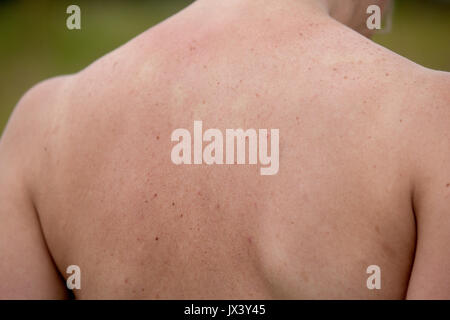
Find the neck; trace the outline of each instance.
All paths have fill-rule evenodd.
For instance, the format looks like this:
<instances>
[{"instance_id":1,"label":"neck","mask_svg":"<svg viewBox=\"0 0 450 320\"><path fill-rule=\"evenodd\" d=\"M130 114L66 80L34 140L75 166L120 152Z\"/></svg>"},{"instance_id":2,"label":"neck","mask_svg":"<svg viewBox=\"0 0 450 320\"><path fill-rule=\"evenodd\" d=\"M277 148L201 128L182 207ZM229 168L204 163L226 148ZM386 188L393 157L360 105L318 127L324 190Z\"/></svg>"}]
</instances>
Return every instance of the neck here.
<instances>
[{"instance_id":1,"label":"neck","mask_svg":"<svg viewBox=\"0 0 450 320\"><path fill-rule=\"evenodd\" d=\"M322 20L325 19L333 19L359 32L364 33L365 12L367 1L363 0L272 0L207 0L196 0L197 3L204 6L205 10L211 13L216 10L223 15L231 11L240 13L249 19L254 18L272 18L283 22L294 21L304 22L316 19ZM372 0L373 3L377 3L381 0Z\"/></svg>"}]
</instances>

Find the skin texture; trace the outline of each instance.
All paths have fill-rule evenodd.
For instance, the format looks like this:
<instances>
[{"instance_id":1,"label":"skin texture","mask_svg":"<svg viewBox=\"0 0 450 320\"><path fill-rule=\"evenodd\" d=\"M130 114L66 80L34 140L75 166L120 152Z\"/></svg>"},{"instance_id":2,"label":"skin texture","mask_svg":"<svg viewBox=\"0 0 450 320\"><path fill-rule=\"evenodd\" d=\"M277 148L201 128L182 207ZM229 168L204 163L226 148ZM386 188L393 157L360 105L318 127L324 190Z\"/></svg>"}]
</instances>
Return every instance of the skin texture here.
<instances>
[{"instance_id":1,"label":"skin texture","mask_svg":"<svg viewBox=\"0 0 450 320\"><path fill-rule=\"evenodd\" d=\"M332 2L282 1L262 5L256 1L200 1L77 73L39 83L21 99L0 142L0 298L67 298L64 280L68 265L80 265L82 289L73 291L77 299L130 298L155 299L256 299L355 299L450 298L450 255L447 246L450 240L450 74L425 69L377 45L355 31L365 16L341 12L359 12L352 1L340 1L347 9L336 13ZM276 176L261 176L255 165L175 165L170 161L172 131L178 128L193 130L193 120L202 120L204 128L280 129L280 170ZM367 290L367 266L379 265L382 273L382 290Z\"/></svg>"}]
</instances>

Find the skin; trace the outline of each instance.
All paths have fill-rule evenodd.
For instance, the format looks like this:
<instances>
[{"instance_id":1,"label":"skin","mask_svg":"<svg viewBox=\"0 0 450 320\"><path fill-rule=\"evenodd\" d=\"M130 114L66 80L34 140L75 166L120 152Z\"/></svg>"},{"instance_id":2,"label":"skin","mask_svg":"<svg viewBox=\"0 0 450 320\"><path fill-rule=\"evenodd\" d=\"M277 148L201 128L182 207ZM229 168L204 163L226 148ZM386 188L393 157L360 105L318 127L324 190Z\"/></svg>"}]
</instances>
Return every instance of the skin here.
<instances>
[{"instance_id":1,"label":"skin","mask_svg":"<svg viewBox=\"0 0 450 320\"><path fill-rule=\"evenodd\" d=\"M82 289L73 291L76 298L209 299L404 299L450 299L450 147L450 74L423 68L368 40L362 26L367 16L360 1L340 1L339 9L334 1L293 0L265 2L237 0L221 1L201 0L102 58L77 74L51 79L35 86L20 100L0 143L0 298L52 299L69 297L65 288L66 268L74 263L82 269ZM193 120L202 120L204 128L280 129L280 169L277 175L261 176L257 165L175 165L170 161L172 131L178 128L193 130ZM382 276L382 290L367 290L368 265L379 265Z\"/></svg>"}]
</instances>

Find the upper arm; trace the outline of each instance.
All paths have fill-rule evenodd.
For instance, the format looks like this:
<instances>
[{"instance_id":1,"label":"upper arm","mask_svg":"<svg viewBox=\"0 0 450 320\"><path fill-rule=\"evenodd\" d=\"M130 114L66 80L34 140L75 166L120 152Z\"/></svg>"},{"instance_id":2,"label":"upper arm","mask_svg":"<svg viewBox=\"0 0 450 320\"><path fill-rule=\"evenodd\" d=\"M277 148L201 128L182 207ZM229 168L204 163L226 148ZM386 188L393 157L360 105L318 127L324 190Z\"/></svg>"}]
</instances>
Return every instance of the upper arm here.
<instances>
[{"instance_id":1,"label":"upper arm","mask_svg":"<svg viewBox=\"0 0 450 320\"><path fill-rule=\"evenodd\" d=\"M33 166L38 160L34 145L42 129L42 120L45 114L41 105L51 90L51 82L38 85L29 91L21 100L15 110L0 140L0 299L54 299L63 298L67 296L63 281L56 269L42 233L39 218L33 204L30 185L36 175Z\"/></svg>"},{"instance_id":2,"label":"upper arm","mask_svg":"<svg viewBox=\"0 0 450 320\"><path fill-rule=\"evenodd\" d=\"M430 98L429 103L423 106L427 111L420 120L423 124L417 129L420 136L417 140L417 148L420 155L418 169L420 173L414 195L414 203L417 226L417 236L416 253L411 276L407 295L407 299L450 299L450 166L450 76L445 75L437 85Z\"/></svg>"}]
</instances>

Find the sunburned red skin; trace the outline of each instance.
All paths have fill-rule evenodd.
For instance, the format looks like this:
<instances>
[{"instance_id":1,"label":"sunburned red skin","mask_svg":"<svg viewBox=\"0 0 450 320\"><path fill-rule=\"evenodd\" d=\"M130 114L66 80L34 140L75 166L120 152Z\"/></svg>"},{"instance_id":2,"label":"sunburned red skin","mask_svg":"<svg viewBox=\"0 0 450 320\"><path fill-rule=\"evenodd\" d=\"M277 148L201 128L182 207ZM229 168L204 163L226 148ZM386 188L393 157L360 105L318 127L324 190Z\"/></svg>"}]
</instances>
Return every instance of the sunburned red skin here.
<instances>
[{"instance_id":1,"label":"sunburned red skin","mask_svg":"<svg viewBox=\"0 0 450 320\"><path fill-rule=\"evenodd\" d=\"M358 28L363 20L348 20L348 10L339 10L332 19L324 1L273 1L262 7L254 1L221 1L199 0L182 12L146 32L76 74L47 81L32 89L20 102L0 144L0 297L65 298L65 284L59 277L70 264L81 267L82 288L73 292L77 299L246 299L367 299L450 298L450 277L449 236L450 157L448 145L450 113L449 74L425 69L377 45L339 22ZM256 165L175 165L171 160L171 133L178 128L191 128L194 120L201 120L210 128L280 128L279 170L275 175L263 176ZM381 269L381 289L367 289L368 267L376 265Z\"/></svg>"}]
</instances>

